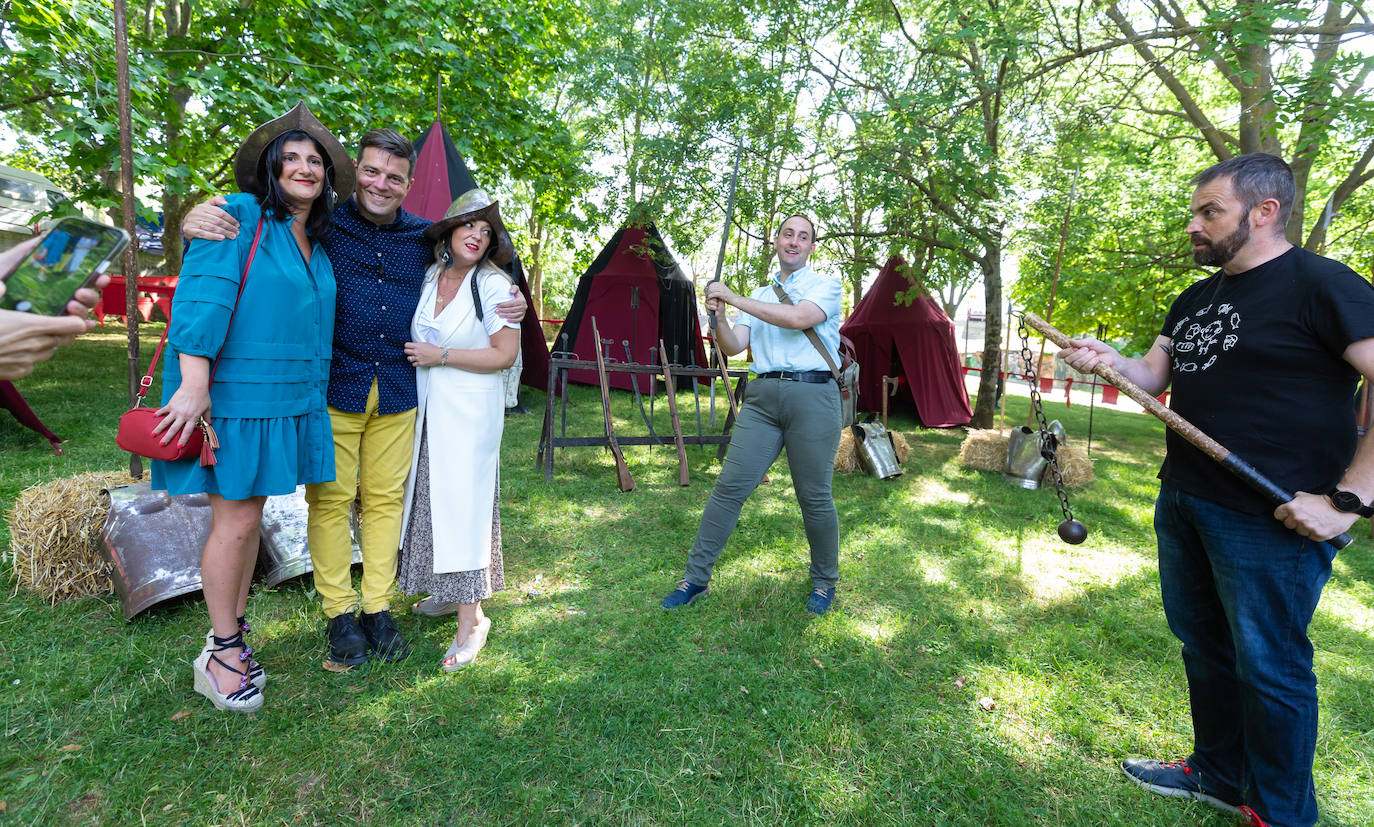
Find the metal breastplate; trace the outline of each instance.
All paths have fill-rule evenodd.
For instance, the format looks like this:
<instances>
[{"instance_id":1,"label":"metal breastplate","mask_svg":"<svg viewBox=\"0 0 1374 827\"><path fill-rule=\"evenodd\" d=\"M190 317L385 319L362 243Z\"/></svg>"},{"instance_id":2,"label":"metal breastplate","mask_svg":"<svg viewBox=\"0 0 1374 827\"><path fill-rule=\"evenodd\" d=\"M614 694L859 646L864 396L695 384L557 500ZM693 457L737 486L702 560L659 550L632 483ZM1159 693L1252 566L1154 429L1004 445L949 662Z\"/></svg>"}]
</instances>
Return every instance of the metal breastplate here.
<instances>
[{"instance_id":1,"label":"metal breastplate","mask_svg":"<svg viewBox=\"0 0 1374 827\"><path fill-rule=\"evenodd\" d=\"M854 437L857 456L862 467L871 475L881 480L896 477L902 474L892 439L888 431L880 422L856 423L849 427Z\"/></svg>"}]
</instances>

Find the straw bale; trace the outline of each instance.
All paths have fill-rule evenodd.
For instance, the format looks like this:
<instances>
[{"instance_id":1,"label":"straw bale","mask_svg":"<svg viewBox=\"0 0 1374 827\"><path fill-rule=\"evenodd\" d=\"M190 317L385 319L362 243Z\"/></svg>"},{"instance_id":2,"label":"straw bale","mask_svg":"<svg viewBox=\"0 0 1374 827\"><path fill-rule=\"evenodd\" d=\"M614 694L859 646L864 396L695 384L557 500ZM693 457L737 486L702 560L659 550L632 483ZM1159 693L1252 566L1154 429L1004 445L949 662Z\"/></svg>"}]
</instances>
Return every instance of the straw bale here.
<instances>
[{"instance_id":1,"label":"straw bale","mask_svg":"<svg viewBox=\"0 0 1374 827\"><path fill-rule=\"evenodd\" d=\"M1093 481L1094 477L1091 459L1083 447L1076 445L1066 444L1061 446L1058 451L1058 460L1062 477L1066 486L1073 488L1080 488L1088 485Z\"/></svg>"},{"instance_id":2,"label":"straw bale","mask_svg":"<svg viewBox=\"0 0 1374 827\"><path fill-rule=\"evenodd\" d=\"M841 435L834 462L834 469L843 472L851 472L860 470L854 437L850 429L846 427L841 429Z\"/></svg>"},{"instance_id":3,"label":"straw bale","mask_svg":"<svg viewBox=\"0 0 1374 827\"><path fill-rule=\"evenodd\" d=\"M978 470L1000 473L1004 472L1010 436L1010 432L990 430L970 430L960 450L960 458L963 465ZM1058 448L1058 457L1061 473L1066 486L1073 488L1085 487L1094 480L1091 460L1084 447L1065 443Z\"/></svg>"},{"instance_id":4,"label":"straw bale","mask_svg":"<svg viewBox=\"0 0 1374 827\"><path fill-rule=\"evenodd\" d=\"M894 431L889 431L893 439L894 447L897 458L899 464L906 462L910 455L911 451L910 445L906 439L900 432Z\"/></svg>"},{"instance_id":5,"label":"straw bale","mask_svg":"<svg viewBox=\"0 0 1374 827\"><path fill-rule=\"evenodd\" d=\"M1009 433L993 429L971 429L960 449L960 460L963 465L979 470L1001 473L1005 469L1009 440Z\"/></svg>"},{"instance_id":6,"label":"straw bale","mask_svg":"<svg viewBox=\"0 0 1374 827\"><path fill-rule=\"evenodd\" d=\"M110 593L113 588L108 566L101 554L101 535L109 510L109 498L104 489L133 482L127 471L103 473L86 473L33 487L21 492L6 516L10 530L12 562L19 587L43 597L52 603L62 600Z\"/></svg>"}]
</instances>

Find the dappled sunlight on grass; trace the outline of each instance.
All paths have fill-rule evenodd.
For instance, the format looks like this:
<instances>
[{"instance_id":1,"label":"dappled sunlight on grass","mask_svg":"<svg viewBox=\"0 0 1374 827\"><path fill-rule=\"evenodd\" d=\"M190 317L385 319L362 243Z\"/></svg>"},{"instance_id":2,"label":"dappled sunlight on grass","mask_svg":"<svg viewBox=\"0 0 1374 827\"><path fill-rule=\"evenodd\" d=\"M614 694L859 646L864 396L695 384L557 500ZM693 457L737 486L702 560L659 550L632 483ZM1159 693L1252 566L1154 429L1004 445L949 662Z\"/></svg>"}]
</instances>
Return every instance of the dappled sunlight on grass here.
<instances>
[{"instance_id":1,"label":"dappled sunlight on grass","mask_svg":"<svg viewBox=\"0 0 1374 827\"><path fill-rule=\"evenodd\" d=\"M1374 608L1360 596L1349 592L1343 592L1330 589L1324 592L1317 613L1324 618L1339 622L1349 631L1361 633L1374 642Z\"/></svg>"},{"instance_id":2,"label":"dappled sunlight on grass","mask_svg":"<svg viewBox=\"0 0 1374 827\"><path fill-rule=\"evenodd\" d=\"M487 646L472 666L448 676L439 667L457 621L411 615L411 598L395 595L392 611L413 652L405 661L325 672L325 622L308 577L257 593L248 611L269 680L265 709L248 719L214 713L190 688L189 662L206 631L203 605L192 599L166 604L125 625L113 597L48 605L22 592L0 606L0 712L13 745L0 765L0 785L15 823L120 822L137 812L152 822L437 823L480 812L497 824L582 824L1076 825L1227 827L1235 822L1204 807L1149 797L1123 780L1116 762L1125 755L1184 755L1192 742L1178 648L1162 617L1149 518L1162 437L1143 417L1098 409L1098 480L1071 495L1075 512L1093 531L1084 546L1065 546L1054 533L1061 516L1052 491L1026 492L957 464L960 431L923 431L907 420L893 423L914 445L903 478L882 482L862 474L836 474L834 489L841 528L841 574L835 607L822 619L806 613L808 545L785 461L745 505L737 531L718 560L708 597L669 613L657 605L677 580L719 467L713 452L688 448L692 485L677 487L675 451L626 449L638 486L629 495L617 491L610 454L594 448L562 451L550 485L533 466L538 417L510 417L503 446L503 542L508 588L483 604L494 626ZM1370 641L1374 558L1365 537L1341 554L1313 630L1323 704L1316 776L1326 827L1362 825L1374 799L1374 648ZM601 415L594 389L573 388L569 433L596 433ZM48 475L49 460L34 449L5 481L11 493ZM1077 406L1067 414L1071 436L1083 423ZM111 365L122 371L121 350L110 346ZM89 816L72 816L89 795Z\"/></svg>"},{"instance_id":3,"label":"dappled sunlight on grass","mask_svg":"<svg viewBox=\"0 0 1374 827\"><path fill-rule=\"evenodd\" d=\"M906 498L907 502L913 505L936 505L944 507L965 507L971 505L973 501L971 496L966 492L952 490L940 479L921 478L919 483L908 487Z\"/></svg>"}]
</instances>

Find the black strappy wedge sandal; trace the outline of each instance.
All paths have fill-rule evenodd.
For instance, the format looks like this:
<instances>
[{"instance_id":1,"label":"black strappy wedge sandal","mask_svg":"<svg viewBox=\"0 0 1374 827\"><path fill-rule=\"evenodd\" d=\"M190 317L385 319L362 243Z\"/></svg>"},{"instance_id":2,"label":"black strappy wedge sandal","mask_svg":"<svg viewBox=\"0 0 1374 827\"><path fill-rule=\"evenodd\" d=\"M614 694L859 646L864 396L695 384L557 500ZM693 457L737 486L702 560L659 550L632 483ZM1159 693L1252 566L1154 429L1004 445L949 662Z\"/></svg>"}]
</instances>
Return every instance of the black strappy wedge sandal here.
<instances>
[{"instance_id":1,"label":"black strappy wedge sandal","mask_svg":"<svg viewBox=\"0 0 1374 827\"><path fill-rule=\"evenodd\" d=\"M264 690L266 683L265 668L258 662L250 658L253 652L252 646L245 646L246 651L249 655L249 680L260 690ZM239 632L245 635L252 630L244 616L240 616L237 620ZM209 652L213 647L213 630L207 632L205 648Z\"/></svg>"},{"instance_id":2,"label":"black strappy wedge sandal","mask_svg":"<svg viewBox=\"0 0 1374 827\"><path fill-rule=\"evenodd\" d=\"M240 667L251 660L251 651L243 641L242 632L238 632L227 638L211 636L212 648L207 647L193 663L195 690L209 699L216 709L243 712L255 710L261 706L264 699L261 689L253 683L247 671L242 671L219 657L218 653L242 647L238 657ZM239 675L239 681L236 689L228 693L220 693L208 669L211 659Z\"/></svg>"}]
</instances>

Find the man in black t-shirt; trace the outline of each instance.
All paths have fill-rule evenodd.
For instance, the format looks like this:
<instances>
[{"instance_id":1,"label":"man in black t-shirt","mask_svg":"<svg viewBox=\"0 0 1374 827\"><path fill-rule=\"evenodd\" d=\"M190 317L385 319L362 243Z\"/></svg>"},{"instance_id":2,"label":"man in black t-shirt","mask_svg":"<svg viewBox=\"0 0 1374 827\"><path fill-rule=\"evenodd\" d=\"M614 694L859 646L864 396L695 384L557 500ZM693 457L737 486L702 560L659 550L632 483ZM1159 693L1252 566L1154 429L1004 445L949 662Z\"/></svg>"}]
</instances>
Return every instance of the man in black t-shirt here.
<instances>
[{"instance_id":1,"label":"man in black t-shirt","mask_svg":"<svg viewBox=\"0 0 1374 827\"><path fill-rule=\"evenodd\" d=\"M1374 377L1374 289L1345 266L1291 245L1283 235L1296 193L1291 170L1280 158L1258 152L1224 161L1195 176L1188 231L1196 263L1221 270L1184 290L1175 301L1152 349L1140 359L1127 359L1096 340L1075 340L1059 354L1074 369L1089 373L1098 361L1112 366L1153 395L1172 385L1172 408L1284 489L1299 493L1277 509L1176 434L1169 432L1155 516L1162 598L1170 629L1181 641L1194 730L1193 752L1183 761L1127 759L1122 768L1131 780L1160 794L1197 799L1271 827L1311 827L1318 819L1312 772L1317 729L1317 695L1308 627L1337 552L1325 541L1349 529L1358 516L1374 515L1374 448L1367 439L1356 447L1354 388L1361 374Z\"/></svg>"}]
</instances>

